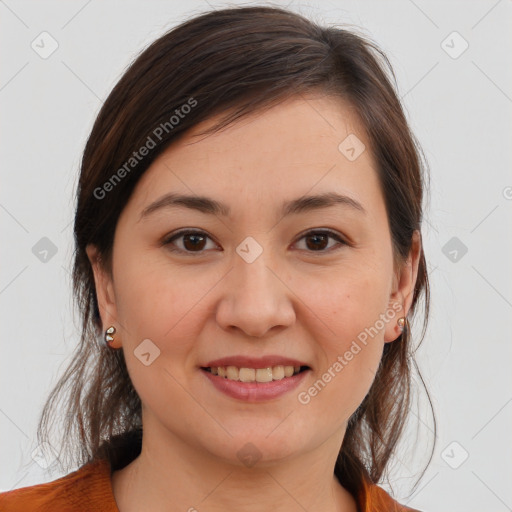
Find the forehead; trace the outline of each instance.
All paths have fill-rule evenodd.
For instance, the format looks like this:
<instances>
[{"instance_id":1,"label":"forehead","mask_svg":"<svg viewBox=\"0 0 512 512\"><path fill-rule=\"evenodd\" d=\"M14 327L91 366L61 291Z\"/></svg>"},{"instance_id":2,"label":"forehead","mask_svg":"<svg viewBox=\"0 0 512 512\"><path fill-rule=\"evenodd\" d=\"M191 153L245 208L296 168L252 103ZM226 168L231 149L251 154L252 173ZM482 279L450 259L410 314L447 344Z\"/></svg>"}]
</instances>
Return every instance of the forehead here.
<instances>
[{"instance_id":1,"label":"forehead","mask_svg":"<svg viewBox=\"0 0 512 512\"><path fill-rule=\"evenodd\" d=\"M331 191L348 194L362 202L375 200L375 193L379 193L379 187L367 136L354 108L339 98L323 95L294 97L265 110L258 111L231 124L222 130L206 136L200 133L220 120L215 117L199 123L162 153L152 164L139 181L131 201L133 207L140 213L149 202L170 191L192 195L213 196L224 203L242 206L260 205L273 199L291 199L304 194ZM361 153L355 160L346 150L355 144L360 144L354 149Z\"/></svg>"}]
</instances>

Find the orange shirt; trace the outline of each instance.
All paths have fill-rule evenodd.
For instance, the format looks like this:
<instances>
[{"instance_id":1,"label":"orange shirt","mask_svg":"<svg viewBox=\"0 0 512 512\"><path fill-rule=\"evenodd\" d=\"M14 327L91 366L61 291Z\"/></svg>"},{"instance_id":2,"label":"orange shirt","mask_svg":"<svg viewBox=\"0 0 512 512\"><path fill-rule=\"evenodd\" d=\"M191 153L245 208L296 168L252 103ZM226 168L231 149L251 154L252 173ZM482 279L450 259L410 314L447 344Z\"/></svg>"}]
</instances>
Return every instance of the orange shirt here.
<instances>
[{"instance_id":1,"label":"orange shirt","mask_svg":"<svg viewBox=\"0 0 512 512\"><path fill-rule=\"evenodd\" d=\"M0 512L119 512L115 500L111 483L111 468L108 460L98 460L87 464L69 474L53 481L0 493ZM402 506L381 488L376 485L365 483L365 488L356 501L361 512L419 512Z\"/></svg>"}]
</instances>

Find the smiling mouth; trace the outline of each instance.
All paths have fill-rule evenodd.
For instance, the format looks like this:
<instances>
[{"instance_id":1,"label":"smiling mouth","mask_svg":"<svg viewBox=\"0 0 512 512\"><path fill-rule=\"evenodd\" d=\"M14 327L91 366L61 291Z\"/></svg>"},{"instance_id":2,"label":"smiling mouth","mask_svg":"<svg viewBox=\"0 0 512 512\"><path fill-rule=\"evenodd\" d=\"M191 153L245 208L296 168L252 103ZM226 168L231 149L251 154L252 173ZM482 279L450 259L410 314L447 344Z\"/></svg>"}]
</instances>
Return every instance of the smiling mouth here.
<instances>
[{"instance_id":1,"label":"smiling mouth","mask_svg":"<svg viewBox=\"0 0 512 512\"><path fill-rule=\"evenodd\" d=\"M223 366L201 367L202 370L218 376L228 380L251 383L258 382L263 383L281 380L297 374L309 369L309 366L300 366L278 365L277 366L262 368L249 368L243 367L239 368L235 366Z\"/></svg>"}]
</instances>

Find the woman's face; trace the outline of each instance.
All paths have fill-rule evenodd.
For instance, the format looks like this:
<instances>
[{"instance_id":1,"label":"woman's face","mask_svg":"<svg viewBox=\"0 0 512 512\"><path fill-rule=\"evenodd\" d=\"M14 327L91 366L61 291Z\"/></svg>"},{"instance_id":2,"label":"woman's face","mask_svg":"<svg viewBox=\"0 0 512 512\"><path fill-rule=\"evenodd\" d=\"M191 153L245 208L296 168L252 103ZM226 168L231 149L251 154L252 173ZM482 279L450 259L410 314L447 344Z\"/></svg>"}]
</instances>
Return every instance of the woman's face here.
<instances>
[{"instance_id":1,"label":"woman's face","mask_svg":"<svg viewBox=\"0 0 512 512\"><path fill-rule=\"evenodd\" d=\"M94 269L103 327L116 326L116 341L122 346L131 380L143 404L144 431L164 442L178 443L236 464L270 461L308 452L325 444L339 449L347 422L370 389L385 345L398 337L397 319L410 308L419 255L419 241L404 270L394 269L392 246L385 206L374 163L368 141L353 110L336 97L296 97L268 110L244 119L209 137L193 137L197 131L211 125L213 119L200 124L156 159L142 177L120 217L114 238L112 279L96 264L93 246L87 248ZM170 193L191 199L150 206ZM308 367L293 377L286 377L294 366Z\"/></svg>"}]
</instances>

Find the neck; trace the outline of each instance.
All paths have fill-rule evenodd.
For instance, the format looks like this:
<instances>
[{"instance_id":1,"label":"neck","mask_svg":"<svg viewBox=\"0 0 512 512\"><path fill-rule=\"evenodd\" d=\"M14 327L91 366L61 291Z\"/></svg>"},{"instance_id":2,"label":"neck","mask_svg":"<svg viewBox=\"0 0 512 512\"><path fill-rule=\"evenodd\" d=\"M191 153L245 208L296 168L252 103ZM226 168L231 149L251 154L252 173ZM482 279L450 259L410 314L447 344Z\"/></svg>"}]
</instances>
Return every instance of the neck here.
<instances>
[{"instance_id":1,"label":"neck","mask_svg":"<svg viewBox=\"0 0 512 512\"><path fill-rule=\"evenodd\" d=\"M313 451L282 461L269 462L248 467L215 457L198 447L191 446L167 433L163 444L157 428L152 429L145 426L141 454L124 468L113 473L112 484L115 498L120 512L130 512L138 510L170 511L180 510L192 512L203 509L212 512L231 510L243 510L249 512L261 512L265 511L282 512L312 510L322 510L326 512L357 512L356 502L350 493L344 489L334 475L334 465L344 433L335 435Z\"/></svg>"}]
</instances>

